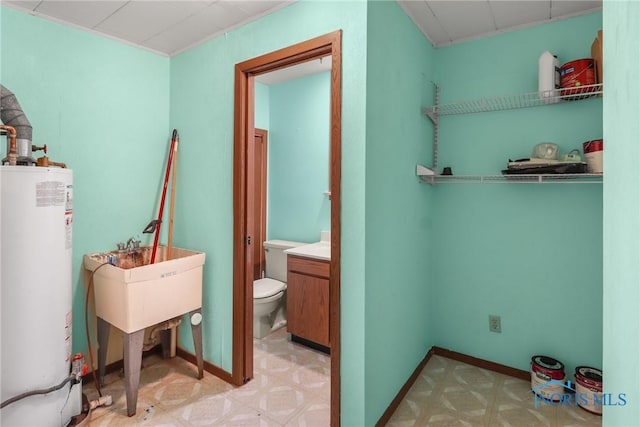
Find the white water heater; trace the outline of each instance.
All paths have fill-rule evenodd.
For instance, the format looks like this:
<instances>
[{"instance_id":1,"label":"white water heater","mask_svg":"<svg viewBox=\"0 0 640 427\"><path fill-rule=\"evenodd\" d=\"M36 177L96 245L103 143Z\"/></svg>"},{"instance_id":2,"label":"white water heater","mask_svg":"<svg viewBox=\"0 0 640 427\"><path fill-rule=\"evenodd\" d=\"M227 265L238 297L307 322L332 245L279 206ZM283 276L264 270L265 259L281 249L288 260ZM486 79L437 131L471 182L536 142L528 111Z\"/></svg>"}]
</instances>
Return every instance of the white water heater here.
<instances>
[{"instance_id":1,"label":"white water heater","mask_svg":"<svg viewBox=\"0 0 640 427\"><path fill-rule=\"evenodd\" d=\"M58 390L43 394L36 394L7 403L17 396L39 390L45 390L62 384L70 375L72 352L72 265L73 173L70 169L27 166L0 166L0 187L1 191L0 212L1 234L0 240L1 360L1 400L4 407L0 411L0 426L67 426L72 416L81 413L82 384L68 381Z\"/></svg>"}]
</instances>

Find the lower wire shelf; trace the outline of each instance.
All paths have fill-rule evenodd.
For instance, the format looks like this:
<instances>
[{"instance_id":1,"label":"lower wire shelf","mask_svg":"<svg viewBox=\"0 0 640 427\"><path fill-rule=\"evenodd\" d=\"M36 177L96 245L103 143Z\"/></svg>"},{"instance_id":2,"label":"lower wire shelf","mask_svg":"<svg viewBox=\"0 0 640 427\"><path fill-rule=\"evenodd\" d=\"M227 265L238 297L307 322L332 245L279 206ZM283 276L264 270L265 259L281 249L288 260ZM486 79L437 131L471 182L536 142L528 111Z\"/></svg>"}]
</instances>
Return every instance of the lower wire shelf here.
<instances>
[{"instance_id":1,"label":"lower wire shelf","mask_svg":"<svg viewBox=\"0 0 640 427\"><path fill-rule=\"evenodd\" d=\"M579 174L525 174L493 175L443 175L432 173L430 169L418 165L417 170L417 174L423 183L434 184L603 184L603 174L598 174L581 173Z\"/></svg>"}]
</instances>

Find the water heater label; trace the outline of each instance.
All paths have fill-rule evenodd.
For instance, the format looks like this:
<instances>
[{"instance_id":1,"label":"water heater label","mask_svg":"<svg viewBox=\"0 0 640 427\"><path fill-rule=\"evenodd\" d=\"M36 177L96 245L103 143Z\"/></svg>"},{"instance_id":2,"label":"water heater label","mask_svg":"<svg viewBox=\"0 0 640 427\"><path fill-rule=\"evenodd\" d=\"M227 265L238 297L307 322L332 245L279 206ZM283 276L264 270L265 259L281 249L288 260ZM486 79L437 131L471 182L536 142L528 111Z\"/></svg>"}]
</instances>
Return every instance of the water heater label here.
<instances>
[{"instance_id":1,"label":"water heater label","mask_svg":"<svg viewBox=\"0 0 640 427\"><path fill-rule=\"evenodd\" d=\"M64 206L66 196L65 185L63 182L53 181L36 182L36 206L39 207L60 206Z\"/></svg>"},{"instance_id":2,"label":"water heater label","mask_svg":"<svg viewBox=\"0 0 640 427\"><path fill-rule=\"evenodd\" d=\"M72 212L68 211L66 212L65 213L65 249L71 249L72 247L72 232L73 218Z\"/></svg>"},{"instance_id":3,"label":"water heater label","mask_svg":"<svg viewBox=\"0 0 640 427\"><path fill-rule=\"evenodd\" d=\"M65 206L65 212L69 212L73 210L73 186L71 185L66 185Z\"/></svg>"}]
</instances>

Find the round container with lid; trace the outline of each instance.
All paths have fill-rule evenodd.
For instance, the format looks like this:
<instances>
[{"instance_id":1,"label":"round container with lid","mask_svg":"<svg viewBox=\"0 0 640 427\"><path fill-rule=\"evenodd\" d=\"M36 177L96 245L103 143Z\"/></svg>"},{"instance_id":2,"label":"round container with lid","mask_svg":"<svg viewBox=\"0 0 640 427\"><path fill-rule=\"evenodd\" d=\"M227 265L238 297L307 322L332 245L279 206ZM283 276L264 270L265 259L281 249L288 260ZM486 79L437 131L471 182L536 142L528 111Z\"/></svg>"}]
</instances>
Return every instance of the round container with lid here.
<instances>
[{"instance_id":1,"label":"round container with lid","mask_svg":"<svg viewBox=\"0 0 640 427\"><path fill-rule=\"evenodd\" d=\"M580 407L592 413L602 415L602 371L598 369L586 366L580 366L575 368L576 394L580 396L576 401Z\"/></svg>"},{"instance_id":2,"label":"round container with lid","mask_svg":"<svg viewBox=\"0 0 640 427\"><path fill-rule=\"evenodd\" d=\"M584 58L565 63L561 68L561 77L560 84L563 89L561 93L563 95L571 95L592 92L595 88L585 88L582 86L588 86L596 84L594 62L592 58ZM581 96L571 96L567 98L571 100L584 98L591 95L585 95Z\"/></svg>"},{"instance_id":3,"label":"round container with lid","mask_svg":"<svg viewBox=\"0 0 640 427\"><path fill-rule=\"evenodd\" d=\"M531 385L532 389L539 397L555 401L560 401L564 393L564 388L565 376L564 365L559 361L551 357L540 355L532 356L531 363Z\"/></svg>"},{"instance_id":4,"label":"round container with lid","mask_svg":"<svg viewBox=\"0 0 640 427\"><path fill-rule=\"evenodd\" d=\"M590 173L596 173L600 174L603 173L603 141L604 140L600 139L588 141L583 143L583 151L585 156L585 160L587 164L587 171Z\"/></svg>"}]
</instances>

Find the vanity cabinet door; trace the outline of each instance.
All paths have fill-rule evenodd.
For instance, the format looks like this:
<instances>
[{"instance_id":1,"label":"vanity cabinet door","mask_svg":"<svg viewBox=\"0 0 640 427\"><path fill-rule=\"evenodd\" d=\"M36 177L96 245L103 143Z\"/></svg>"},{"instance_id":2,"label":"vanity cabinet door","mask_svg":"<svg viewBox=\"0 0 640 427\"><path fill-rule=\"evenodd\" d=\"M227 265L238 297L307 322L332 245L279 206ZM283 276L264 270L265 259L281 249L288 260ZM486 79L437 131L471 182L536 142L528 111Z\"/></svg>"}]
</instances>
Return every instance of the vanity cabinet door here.
<instances>
[{"instance_id":1,"label":"vanity cabinet door","mask_svg":"<svg viewBox=\"0 0 640 427\"><path fill-rule=\"evenodd\" d=\"M328 347L330 346L329 329L329 292L328 263L306 260L299 258L294 258L290 256L287 280L287 326L288 332L294 335L322 345ZM322 277L326 271L326 277Z\"/></svg>"}]
</instances>

